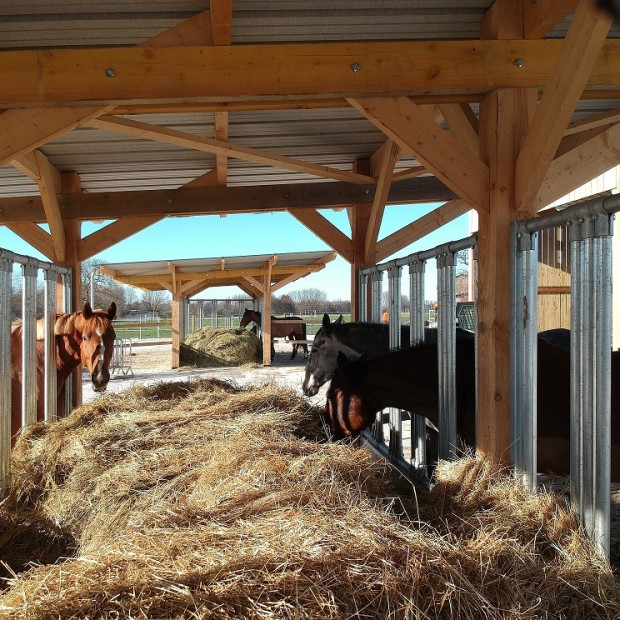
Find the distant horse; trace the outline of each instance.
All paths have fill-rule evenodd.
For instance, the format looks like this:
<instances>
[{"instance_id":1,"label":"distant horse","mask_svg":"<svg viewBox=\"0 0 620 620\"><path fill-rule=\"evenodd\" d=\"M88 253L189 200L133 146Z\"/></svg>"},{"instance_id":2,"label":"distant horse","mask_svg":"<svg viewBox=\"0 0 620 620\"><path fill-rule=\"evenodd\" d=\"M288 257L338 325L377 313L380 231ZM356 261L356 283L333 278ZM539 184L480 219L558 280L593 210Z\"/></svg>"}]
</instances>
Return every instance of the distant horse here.
<instances>
[{"instance_id":1,"label":"distant horse","mask_svg":"<svg viewBox=\"0 0 620 620\"><path fill-rule=\"evenodd\" d=\"M365 353L369 359L388 353L390 349L389 336L389 326L385 324L358 322L340 324L331 322L329 316L325 314L320 328L314 338L309 358L307 362L302 388L306 395L312 396L317 394L321 386L331 379L337 367L337 355L340 350L350 359L354 359ZM406 348L410 346L410 325L401 325L401 347ZM457 339L474 339L474 333L457 327ZM436 342L436 328L425 328L425 341L430 342Z\"/></svg>"},{"instance_id":2,"label":"distant horse","mask_svg":"<svg viewBox=\"0 0 620 620\"><path fill-rule=\"evenodd\" d=\"M306 340L306 324L301 317L293 316L288 317L271 317L271 337L285 337L291 340ZM240 322L240 328L245 328L250 322L254 321L256 325L261 326L261 312L246 308ZM293 344L291 360L294 359L297 352L297 347L302 346L305 354L308 354L308 347L305 342L303 345L299 345ZM272 344L272 356L276 353Z\"/></svg>"},{"instance_id":3,"label":"distant horse","mask_svg":"<svg viewBox=\"0 0 620 620\"><path fill-rule=\"evenodd\" d=\"M337 354L337 369L328 389L325 418L335 438L353 436L374 422L376 413L387 407L394 407L421 414L437 426L439 397L437 348L435 344L425 344L408 349L399 350L371 360L360 358L350 361L342 351ZM570 426L570 352L538 338L538 385L537 398L538 472L562 476L569 476ZM475 446L475 342L462 339L457 341L456 358L457 431L462 442L469 446ZM611 432L612 454L612 481L620 483L620 352L612 352L611 397L612 417Z\"/></svg>"},{"instance_id":4,"label":"distant horse","mask_svg":"<svg viewBox=\"0 0 620 620\"><path fill-rule=\"evenodd\" d=\"M89 303L85 303L82 311L57 316L54 328L54 335L56 346L57 394L59 401L66 380L80 363L86 367L90 373L94 391L98 392L105 391L110 378L109 368L114 348L115 331L111 323L116 315L116 305L113 301L107 311L97 310L93 311ZM12 411L11 434L13 441L22 424L21 395L22 373L22 321L13 324L11 332L11 347ZM44 320L38 320L37 327L37 420L41 422L44 418L44 336Z\"/></svg>"}]
</instances>

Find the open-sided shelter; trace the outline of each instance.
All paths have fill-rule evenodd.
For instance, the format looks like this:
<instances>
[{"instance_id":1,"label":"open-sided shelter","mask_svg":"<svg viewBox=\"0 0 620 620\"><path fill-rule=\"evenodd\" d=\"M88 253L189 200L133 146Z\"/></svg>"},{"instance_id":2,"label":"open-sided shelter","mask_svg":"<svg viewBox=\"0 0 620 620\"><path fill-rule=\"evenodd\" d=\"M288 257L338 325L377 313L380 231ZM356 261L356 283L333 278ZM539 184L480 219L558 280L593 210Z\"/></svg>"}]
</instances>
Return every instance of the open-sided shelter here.
<instances>
[{"instance_id":1,"label":"open-sided shelter","mask_svg":"<svg viewBox=\"0 0 620 620\"><path fill-rule=\"evenodd\" d=\"M151 291L166 290L172 294L172 367L179 367L180 343L186 334L185 315L183 309L191 297L213 287L236 286L254 299L263 298L264 327L263 332L264 342L270 343L271 295L292 282L323 269L328 262L336 258L336 253L331 251L293 253L212 258L203 258L106 264L100 267L101 272L112 277L118 282ZM263 362L268 366L271 361L271 351L269 346L263 346Z\"/></svg>"},{"instance_id":2,"label":"open-sided shelter","mask_svg":"<svg viewBox=\"0 0 620 620\"><path fill-rule=\"evenodd\" d=\"M48 257L79 272L80 262L165 217L270 210L286 210L352 264L352 302L357 300L357 270L381 261L458 215L475 208L479 216L478 279L478 449L484 454L506 459L510 442L509 277L509 229L511 221L534 214L564 194L618 163L620 156L620 49L618 21L595 0L461 0L430 3L426 0L265 2L254 0L182 0L171 5L135 0L80 3L35 1L2 4L0 14L0 221ZM412 222L388 237L378 238L385 208L407 208ZM337 230L319 210L336 206L348 209L351 231ZM81 237L82 220L112 220L92 235ZM418 219L416 203L442 201L431 215Z\"/></svg>"}]
</instances>

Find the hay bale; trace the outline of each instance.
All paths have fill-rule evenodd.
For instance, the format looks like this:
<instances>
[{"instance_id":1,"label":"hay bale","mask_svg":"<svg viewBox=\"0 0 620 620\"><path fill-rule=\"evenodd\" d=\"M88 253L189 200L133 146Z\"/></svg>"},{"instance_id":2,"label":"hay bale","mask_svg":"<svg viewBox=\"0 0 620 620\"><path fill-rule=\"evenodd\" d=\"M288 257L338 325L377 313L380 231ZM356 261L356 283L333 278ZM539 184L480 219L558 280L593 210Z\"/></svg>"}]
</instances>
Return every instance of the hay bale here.
<instances>
[{"instance_id":1,"label":"hay bale","mask_svg":"<svg viewBox=\"0 0 620 620\"><path fill-rule=\"evenodd\" d=\"M515 618L618 618L620 613L620 594L609 566L578 528L573 514L552 495L531 496L491 463L473 457L440 466L438 486L420 500L395 493L384 466L365 451L344 443L324 443L317 410L291 390L272 385L244 389L221 381L205 380L132 390L118 395L107 395L54 425L34 425L20 438L14 452L12 484L8 498L0 505L0 556L11 565L11 542L35 531L47 551L43 566L23 566L24 548L0 601L3 618L85 617L202 618ZM67 543L53 562L48 536ZM19 538L20 523L29 525Z\"/></svg>"},{"instance_id":2,"label":"hay bale","mask_svg":"<svg viewBox=\"0 0 620 620\"><path fill-rule=\"evenodd\" d=\"M238 366L262 362L262 342L256 335L248 330L237 328L230 329L206 327L192 333L185 338L180 345L180 364L207 368L227 366Z\"/></svg>"}]
</instances>

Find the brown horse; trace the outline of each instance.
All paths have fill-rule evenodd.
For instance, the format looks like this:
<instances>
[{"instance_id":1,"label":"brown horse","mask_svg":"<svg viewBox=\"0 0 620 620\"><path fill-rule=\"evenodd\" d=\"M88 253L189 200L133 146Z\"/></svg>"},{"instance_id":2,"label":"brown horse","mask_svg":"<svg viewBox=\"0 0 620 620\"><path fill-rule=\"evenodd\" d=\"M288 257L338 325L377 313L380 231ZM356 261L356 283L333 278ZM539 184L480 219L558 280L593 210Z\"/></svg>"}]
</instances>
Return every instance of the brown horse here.
<instances>
[{"instance_id":1,"label":"brown horse","mask_svg":"<svg viewBox=\"0 0 620 620\"><path fill-rule=\"evenodd\" d=\"M271 317L271 334L272 338L279 337L284 337L290 340L306 340L306 324L301 317L293 316L288 317ZM260 312L246 308L240 322L240 328L244 328L252 321L260 327L262 318ZM308 354L308 347L306 343L299 345L293 344L291 360L295 358L298 346L302 346L305 354ZM272 345L272 356L275 352Z\"/></svg>"},{"instance_id":2,"label":"brown horse","mask_svg":"<svg viewBox=\"0 0 620 620\"><path fill-rule=\"evenodd\" d=\"M64 384L72 372L80 363L87 368L90 374L94 390L98 392L105 391L110 378L109 368L114 348L115 333L112 323L117 311L116 305L113 301L107 311L92 310L89 303L85 303L82 311L57 316L54 329L56 348L57 389L59 402ZM22 426L21 386L22 382L22 323L18 320L11 329L12 393L12 411L11 434L14 442L15 436ZM44 321L40 319L37 323L37 420L41 422L44 418L44 343L43 339Z\"/></svg>"},{"instance_id":3,"label":"brown horse","mask_svg":"<svg viewBox=\"0 0 620 620\"><path fill-rule=\"evenodd\" d=\"M364 357L350 361L343 352L338 353L338 366L328 389L325 418L334 437L340 438L353 436L374 422L376 413L387 407L396 407L425 416L434 424L438 424L439 394L437 344L427 344L397 351L369 360ZM569 476L570 400L570 352L563 348L550 344L539 337L538 342L537 398L538 472L563 476ZM456 340L456 375L457 431L463 443L475 447L475 346L473 340ZM611 388L611 407L612 481L620 483L620 352L612 352Z\"/></svg>"}]
</instances>

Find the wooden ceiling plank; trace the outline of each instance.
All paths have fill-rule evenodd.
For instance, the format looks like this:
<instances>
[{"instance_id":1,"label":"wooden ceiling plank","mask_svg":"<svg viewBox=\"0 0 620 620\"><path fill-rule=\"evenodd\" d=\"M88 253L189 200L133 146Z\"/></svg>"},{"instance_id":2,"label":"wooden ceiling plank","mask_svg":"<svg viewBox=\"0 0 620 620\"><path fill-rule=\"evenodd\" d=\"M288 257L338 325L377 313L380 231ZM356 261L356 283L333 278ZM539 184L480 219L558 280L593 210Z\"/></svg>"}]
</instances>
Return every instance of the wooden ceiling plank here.
<instances>
[{"instance_id":1,"label":"wooden ceiling plank","mask_svg":"<svg viewBox=\"0 0 620 620\"><path fill-rule=\"evenodd\" d=\"M527 210L534 201L555 154L578 101L602 47L612 22L611 16L599 9L589 0L579 3L563 45L559 59L549 82L545 89L518 156L516 166L516 205L519 210Z\"/></svg>"},{"instance_id":2,"label":"wooden ceiling plank","mask_svg":"<svg viewBox=\"0 0 620 620\"><path fill-rule=\"evenodd\" d=\"M137 47L28 50L9 50L0 52L0 73L4 78L0 107L46 107L90 102L96 105L139 103L243 100L339 97L484 93L503 87L542 87L547 83L561 51L562 40L479 40L268 44L229 46L203 46ZM588 88L617 88L620 83L620 41L610 39L604 45L588 81ZM515 65L515 57L525 61L520 68ZM362 70L352 71L352 63L357 63ZM106 70L114 71L114 76L106 77Z\"/></svg>"},{"instance_id":3,"label":"wooden ceiling plank","mask_svg":"<svg viewBox=\"0 0 620 620\"><path fill-rule=\"evenodd\" d=\"M163 216L138 217L127 216L115 221L81 239L78 249L78 260L84 261L140 231L163 219Z\"/></svg>"},{"instance_id":4,"label":"wooden ceiling plank","mask_svg":"<svg viewBox=\"0 0 620 620\"><path fill-rule=\"evenodd\" d=\"M537 210L543 209L548 205L573 190L602 174L620 163L620 125L616 124L569 152L555 159L550 166L536 198L535 203Z\"/></svg>"},{"instance_id":5,"label":"wooden ceiling plank","mask_svg":"<svg viewBox=\"0 0 620 620\"><path fill-rule=\"evenodd\" d=\"M376 258L378 262L385 260L388 257L400 251L407 246L416 241L463 214L471 210L471 207L464 201L460 199L455 199L448 202L429 213L417 219L404 227L380 240L377 244Z\"/></svg>"},{"instance_id":6,"label":"wooden ceiling plank","mask_svg":"<svg viewBox=\"0 0 620 620\"><path fill-rule=\"evenodd\" d=\"M108 110L109 108L95 107L88 107L49 108L39 109L16 109L8 110L0 114L0 166L4 165L21 156L27 154L51 140L72 130L87 121Z\"/></svg>"},{"instance_id":7,"label":"wooden ceiling plank","mask_svg":"<svg viewBox=\"0 0 620 620\"><path fill-rule=\"evenodd\" d=\"M439 104L438 106L454 137L472 153L477 157L480 151L480 145L478 131L478 121L470 106L466 104L456 104Z\"/></svg>"},{"instance_id":8,"label":"wooden ceiling plank","mask_svg":"<svg viewBox=\"0 0 620 620\"><path fill-rule=\"evenodd\" d=\"M65 263L65 231L56 192L60 190L60 174L58 170L52 166L47 158L38 149L35 153L35 157L39 170L39 180L37 181L39 188L47 222L49 226L55 253L55 260L61 263Z\"/></svg>"},{"instance_id":9,"label":"wooden ceiling plank","mask_svg":"<svg viewBox=\"0 0 620 620\"><path fill-rule=\"evenodd\" d=\"M365 262L372 264L376 263L376 246L387 198L391 184L395 164L398 160L400 155L400 146L395 142L389 140L380 162L374 162L371 158L371 174L378 177L376 190L374 195L374 199L370 211L368 225L365 240ZM373 169L373 164L378 167L378 171Z\"/></svg>"},{"instance_id":10,"label":"wooden ceiling plank","mask_svg":"<svg viewBox=\"0 0 620 620\"><path fill-rule=\"evenodd\" d=\"M102 130L174 145L185 148L203 151L244 160L265 165L269 165L325 178L353 183L368 183L373 180L369 177L351 172L343 171L282 156L209 138L198 136L175 130L129 119L114 117L107 117L103 119L93 119L88 125Z\"/></svg>"},{"instance_id":11,"label":"wooden ceiling plank","mask_svg":"<svg viewBox=\"0 0 620 620\"><path fill-rule=\"evenodd\" d=\"M313 209L296 209L288 212L294 217L346 260L352 262L353 255L352 240L348 237L321 214Z\"/></svg>"},{"instance_id":12,"label":"wooden ceiling plank","mask_svg":"<svg viewBox=\"0 0 620 620\"><path fill-rule=\"evenodd\" d=\"M489 169L486 165L435 123L408 98L402 96L394 98L368 98L360 100L349 100L352 105L405 150L410 153L432 172L435 176L476 209L489 211Z\"/></svg>"},{"instance_id":13,"label":"wooden ceiling plank","mask_svg":"<svg viewBox=\"0 0 620 620\"><path fill-rule=\"evenodd\" d=\"M7 225L7 227L40 252L53 262L55 259L55 251L51 235L36 224L28 222L21 222Z\"/></svg>"},{"instance_id":14,"label":"wooden ceiling plank","mask_svg":"<svg viewBox=\"0 0 620 620\"><path fill-rule=\"evenodd\" d=\"M62 219L96 220L101 219L117 219L131 214L135 216L173 216L241 213L274 212L301 208L336 207L347 207L353 204L371 204L374 196L375 185L355 185L336 182L328 183L279 184L260 186L236 187L185 187L173 190L153 190L72 194L62 194L59 198L62 208ZM455 193L433 177L425 176L392 184L389 195L389 204L409 204L419 202L439 202L455 198ZM44 222L45 216L40 197L36 196L0 198L0 224L25 221Z\"/></svg>"}]
</instances>

